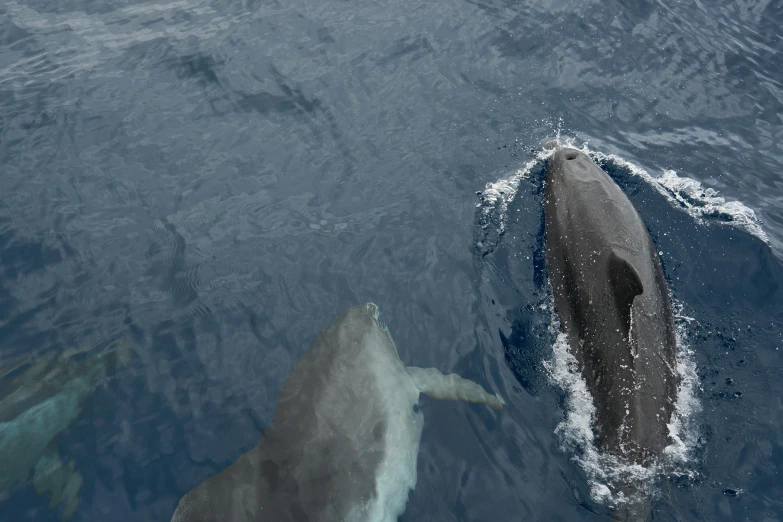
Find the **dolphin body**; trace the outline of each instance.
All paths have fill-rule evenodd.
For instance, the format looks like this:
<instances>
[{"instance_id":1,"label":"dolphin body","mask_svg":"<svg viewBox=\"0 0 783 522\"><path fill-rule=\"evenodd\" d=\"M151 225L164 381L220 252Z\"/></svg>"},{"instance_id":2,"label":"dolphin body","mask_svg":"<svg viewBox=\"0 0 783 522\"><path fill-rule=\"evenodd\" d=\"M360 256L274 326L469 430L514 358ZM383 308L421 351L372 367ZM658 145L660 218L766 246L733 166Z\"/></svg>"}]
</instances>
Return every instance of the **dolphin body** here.
<instances>
[{"instance_id":1,"label":"dolphin body","mask_svg":"<svg viewBox=\"0 0 783 522\"><path fill-rule=\"evenodd\" d=\"M111 367L119 368L127 363L130 357L130 346L122 341L115 341L96 354L91 345L59 353L49 353L31 361L24 357L0 367L0 507L3 503L2 494L17 485L31 479L33 487L38 495L50 494L50 509L63 504L62 520L72 517L79 504L78 494L82 483L82 475L76 470L74 461L64 463L58 453L56 436L70 426L82 412L84 399L97 382L103 381Z\"/></svg>"},{"instance_id":2,"label":"dolphin body","mask_svg":"<svg viewBox=\"0 0 783 522\"><path fill-rule=\"evenodd\" d=\"M171 522L231 521L318 522L393 522L404 511L409 492L416 484L417 458L424 417L418 406L419 393L424 393L438 399L462 400L486 404L498 410L502 408L503 400L487 393L480 385L453 374L445 376L437 370L406 367L399 358L396 347L387 329L379 324L377 305L369 303L346 310L331 327L322 332L313 346L297 364L283 386L272 424L258 444L225 470L199 484L181 499Z\"/></svg>"},{"instance_id":3,"label":"dolphin body","mask_svg":"<svg viewBox=\"0 0 783 522\"><path fill-rule=\"evenodd\" d=\"M551 158L546 169L545 194L546 261L562 331L566 334L572 355L576 358L596 408L593 430L598 448L645 466L667 446L668 428L675 400L677 381L675 370L676 340L668 291L661 265L646 227L628 198L606 173L583 152L570 148L559 148Z\"/></svg>"}]
</instances>

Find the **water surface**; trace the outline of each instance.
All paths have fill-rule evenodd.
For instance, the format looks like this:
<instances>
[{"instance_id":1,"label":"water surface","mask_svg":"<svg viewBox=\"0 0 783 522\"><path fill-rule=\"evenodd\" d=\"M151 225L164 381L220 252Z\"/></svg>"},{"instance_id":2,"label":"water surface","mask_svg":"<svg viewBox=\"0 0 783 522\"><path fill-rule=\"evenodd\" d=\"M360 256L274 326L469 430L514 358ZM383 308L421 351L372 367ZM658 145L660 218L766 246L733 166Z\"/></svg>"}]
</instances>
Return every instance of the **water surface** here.
<instances>
[{"instance_id":1,"label":"water surface","mask_svg":"<svg viewBox=\"0 0 783 522\"><path fill-rule=\"evenodd\" d=\"M543 250L540 145L559 134L597 155L615 155L604 166L634 202L660 251L673 298L682 306L683 339L701 384L690 419L696 438L683 471L656 478L655 514L666 520L782 520L783 334L783 199L781 27L783 8L777 1L661 2L468 1L400 2L179 0L167 2L30 0L3 2L0 11L0 361L4 383L25 381L25 394L42 381L24 365L48 360L72 378L35 396L53 419L26 450L6 450L26 428L13 407L0 414L0 452L30 472L0 493L1 520L168 520L181 495L252 447L271 418L283 380L323 327L347 306L370 300L380 304L404 363L460 373L502 393L509 405L499 416L471 405L423 401L425 423L416 486L401 521L607 520L609 509L591 495L591 478L557 428L566 420L570 397L546 372L554 344ZM131 353L126 364L106 364L105 354L125 342ZM698 188L656 182L663 175L701 183ZM497 186L505 192L487 203Z\"/></svg>"}]
</instances>

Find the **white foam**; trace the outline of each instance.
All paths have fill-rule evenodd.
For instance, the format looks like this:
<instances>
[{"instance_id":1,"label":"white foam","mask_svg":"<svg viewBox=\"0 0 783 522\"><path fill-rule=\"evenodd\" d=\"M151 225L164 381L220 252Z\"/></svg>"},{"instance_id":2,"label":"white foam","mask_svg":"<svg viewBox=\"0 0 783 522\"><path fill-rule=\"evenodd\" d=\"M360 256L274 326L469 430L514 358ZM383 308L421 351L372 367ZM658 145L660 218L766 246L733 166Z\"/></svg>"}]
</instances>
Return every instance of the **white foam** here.
<instances>
[{"instance_id":1,"label":"white foam","mask_svg":"<svg viewBox=\"0 0 783 522\"><path fill-rule=\"evenodd\" d=\"M679 381L675 406L669 426L670 435L673 441L648 468L619 457L599 451L594 442L593 430L595 411L593 399L579 370L577 361L570 352L566 337L561 331L551 298L548 307L552 313L551 332L557 334L551 359L543 362L551 380L566 393L566 412L564 420L556 427L562 450L572 454L574 459L587 474L592 500L611 507L644 501L647 496L655 495L654 484L659 477L673 475L695 477L695 472L690 465L697 445L698 435L692 420L694 414L701 409L697 398L698 382L692 352L687 344L686 320L682 314L682 305L674 301L677 336L677 370ZM626 494L624 488L635 493Z\"/></svg>"},{"instance_id":2,"label":"white foam","mask_svg":"<svg viewBox=\"0 0 783 522\"><path fill-rule=\"evenodd\" d=\"M609 162L627 170L632 174L641 178L655 189L674 205L684 209L700 223L714 222L740 228L744 230L768 244L769 239L754 211L739 201L728 201L723 197L719 196L717 191L711 188L704 188L700 182L691 178L679 176L674 170L663 170L661 176L653 176L644 169L613 154L607 155L600 152L591 151L585 146L582 150L592 157L595 161L600 163Z\"/></svg>"},{"instance_id":3,"label":"white foam","mask_svg":"<svg viewBox=\"0 0 783 522\"><path fill-rule=\"evenodd\" d=\"M673 442L663 450L675 468L672 472L683 473L693 477L693 472L686 468L679 469L676 464L684 464L693 460L693 452L698 446L698 433L693 423L694 414L702 409L697 395L700 389L694 354L687 341L688 335L687 326L696 319L683 314L684 304L672 298L673 314L677 338L676 368L679 380L675 406L669 426L669 434Z\"/></svg>"},{"instance_id":4,"label":"white foam","mask_svg":"<svg viewBox=\"0 0 783 522\"><path fill-rule=\"evenodd\" d=\"M476 204L478 224L476 245L480 250L491 251L505 232L508 213L508 206L515 198L521 181L528 178L535 167L551 156L555 152L551 150L542 150L536 154L535 158L529 161L522 167L512 172L508 175L494 182L486 184L484 190L478 193L480 202Z\"/></svg>"}]
</instances>

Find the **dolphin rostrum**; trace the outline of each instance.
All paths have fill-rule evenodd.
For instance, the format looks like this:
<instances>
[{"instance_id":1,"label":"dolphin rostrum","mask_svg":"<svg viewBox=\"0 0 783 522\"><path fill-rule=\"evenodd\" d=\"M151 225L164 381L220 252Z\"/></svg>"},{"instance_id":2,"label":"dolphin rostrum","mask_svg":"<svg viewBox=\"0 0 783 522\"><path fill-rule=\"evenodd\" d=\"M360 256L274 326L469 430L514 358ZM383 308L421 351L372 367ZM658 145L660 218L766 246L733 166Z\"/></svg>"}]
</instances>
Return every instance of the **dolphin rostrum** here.
<instances>
[{"instance_id":1,"label":"dolphin rostrum","mask_svg":"<svg viewBox=\"0 0 783 522\"><path fill-rule=\"evenodd\" d=\"M345 310L332 326L322 332L311 349L299 361L283 386L271 426L257 445L220 473L203 481L181 499L171 522L229 521L234 522L266 521L285 522L393 522L404 511L409 492L415 486L418 449L423 425L423 416L418 406L419 393L424 393L438 399L462 400L486 404L498 410L502 408L502 398L487 393L480 385L453 374L445 376L436 369L406 367L399 358L396 346L387 329L379 324L377 305L369 303Z\"/></svg>"},{"instance_id":2,"label":"dolphin rostrum","mask_svg":"<svg viewBox=\"0 0 783 522\"><path fill-rule=\"evenodd\" d=\"M645 465L667 445L668 428L675 400L677 381L675 370L676 340L668 291L659 259L645 225L628 198L606 173L584 153L572 148L560 148L552 156L546 169L545 192L546 258L557 313L572 354L576 358L596 408L594 431L598 448Z\"/></svg>"}]
</instances>

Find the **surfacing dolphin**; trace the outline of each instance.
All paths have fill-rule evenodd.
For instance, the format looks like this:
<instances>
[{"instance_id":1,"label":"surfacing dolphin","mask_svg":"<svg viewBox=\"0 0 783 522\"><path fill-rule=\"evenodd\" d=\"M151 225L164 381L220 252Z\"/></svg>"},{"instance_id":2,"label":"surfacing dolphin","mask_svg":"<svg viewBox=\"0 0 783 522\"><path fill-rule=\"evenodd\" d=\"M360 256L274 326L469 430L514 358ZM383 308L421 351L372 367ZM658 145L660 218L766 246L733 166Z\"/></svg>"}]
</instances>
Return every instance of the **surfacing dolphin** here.
<instances>
[{"instance_id":1,"label":"surfacing dolphin","mask_svg":"<svg viewBox=\"0 0 783 522\"><path fill-rule=\"evenodd\" d=\"M546 172L545 191L546 259L557 312L572 353L578 362L596 408L594 431L598 448L645 465L667 445L668 427L674 406L677 382L675 367L676 340L668 291L661 265L646 227L628 198L606 173L584 153L572 148L559 148L549 161Z\"/></svg>"},{"instance_id":2,"label":"surfacing dolphin","mask_svg":"<svg viewBox=\"0 0 783 522\"><path fill-rule=\"evenodd\" d=\"M423 425L423 416L418 406L420 392L438 399L452 399L486 404L498 410L502 408L502 398L487 393L480 385L453 374L445 376L437 370L407 367L399 359L396 346L387 329L378 323L378 306L369 303L346 310L330 328L323 331L313 346L297 364L283 386L271 427L264 434L260 443L219 474L205 480L181 499L171 522L231 521L318 522L393 522L404 511L409 492L415 486L418 449Z\"/></svg>"}]
</instances>

